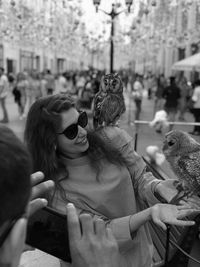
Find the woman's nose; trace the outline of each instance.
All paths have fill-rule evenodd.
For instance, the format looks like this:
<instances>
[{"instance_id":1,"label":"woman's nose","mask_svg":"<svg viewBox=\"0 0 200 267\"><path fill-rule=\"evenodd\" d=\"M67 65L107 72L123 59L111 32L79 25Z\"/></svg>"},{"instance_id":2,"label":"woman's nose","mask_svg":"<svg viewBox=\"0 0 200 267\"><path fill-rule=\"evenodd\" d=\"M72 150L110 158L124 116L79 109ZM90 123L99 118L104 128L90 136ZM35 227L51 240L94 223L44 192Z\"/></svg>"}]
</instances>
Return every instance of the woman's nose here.
<instances>
[{"instance_id":1,"label":"woman's nose","mask_svg":"<svg viewBox=\"0 0 200 267\"><path fill-rule=\"evenodd\" d=\"M82 135L86 135L87 133L86 129L80 126L78 126L78 130L80 130L77 132L81 135L82 133Z\"/></svg>"}]
</instances>

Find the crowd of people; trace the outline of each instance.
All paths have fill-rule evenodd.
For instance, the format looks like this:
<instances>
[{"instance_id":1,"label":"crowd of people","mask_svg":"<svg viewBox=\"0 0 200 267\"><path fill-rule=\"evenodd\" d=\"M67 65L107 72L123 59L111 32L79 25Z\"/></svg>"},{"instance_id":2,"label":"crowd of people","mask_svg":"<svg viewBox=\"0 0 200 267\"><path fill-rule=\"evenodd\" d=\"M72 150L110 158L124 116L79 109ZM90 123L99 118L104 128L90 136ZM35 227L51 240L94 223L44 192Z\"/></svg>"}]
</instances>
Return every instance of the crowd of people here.
<instances>
[{"instance_id":1,"label":"crowd of people","mask_svg":"<svg viewBox=\"0 0 200 267\"><path fill-rule=\"evenodd\" d=\"M177 205L166 204L178 193L173 180L161 181L154 177L152 173L148 171L142 157L135 152L133 138L124 130L117 126L116 117L114 122L105 123L94 129L88 128L87 112L81 111L77 108L85 102L78 103L77 96L82 100L82 91L89 91L91 100L98 92L101 73L95 73L77 76L81 79L72 78L72 87L68 87L65 75L60 75L56 81L53 75L48 70L44 76L43 91L41 85L42 80L34 72L29 80L24 72L10 80L13 90L17 89L20 93L19 109L20 115L26 117L24 139L24 143L18 140L14 133L4 125L0 126L0 169L2 176L0 189L2 193L0 195L2 206L0 213L0 234L1 245L0 250L0 265L9 264L14 267L18 264L23 248L27 218L37 210L47 205L67 215L68 221L69 240L73 266L108 266L147 267L152 266L153 256L153 245L147 221L152 221L158 226L166 230L166 224L173 224L181 226L192 226L195 222L191 220L186 220L186 216L199 213L198 203L200 199L191 197L182 201ZM161 98L165 99L164 107L169 114L177 109L178 101L181 97L180 88L175 84L175 80L172 76L168 85L163 87ZM112 89L113 94L117 94L116 89L120 90L121 82L117 84L112 80L119 76L108 75L100 99L97 106L101 117L103 110L103 105L112 99L104 91ZM140 112L143 94L141 93L144 87L144 79L137 75L132 84L131 91L133 95L134 101L139 100L136 104ZM158 88L153 92L148 86L148 98L158 97ZM2 84L7 84L6 78L2 71ZM61 261L60 266L72 266L68 263ZM59 82L59 92L55 91L55 83ZM11 231L7 237L4 232L11 228ZM38 198L45 192L46 199ZM144 203L148 203L151 208L144 208ZM165 77L160 77L159 84L163 81ZM192 100L195 102L195 88ZM78 81L74 87L73 79ZM8 121L8 117L4 117L4 122ZM166 203L161 203L161 199L165 199ZM2 99L5 91L1 90Z\"/></svg>"},{"instance_id":2,"label":"crowd of people","mask_svg":"<svg viewBox=\"0 0 200 267\"><path fill-rule=\"evenodd\" d=\"M45 96L60 93L64 94L69 93L77 98L78 105L82 108L92 109L92 107L94 96L98 92L101 78L105 71L90 70L86 71L70 71L54 75L48 69L41 73L37 72L36 70L20 72L16 75L10 73L6 76L2 67L0 70L0 102L3 113L3 117L1 122L6 123L9 121L9 113L6 106L6 98L9 92L12 92L15 101L18 107L19 117L21 119L27 118L26 117L31 105L39 98ZM200 122L200 104L199 87L200 81L196 80L192 83L182 74L166 78L163 74L156 76L149 71L147 74L143 75L124 70L120 70L119 73L123 82L125 90L129 91L131 99L135 104L134 119L139 121L142 108L142 104L145 92L146 92L148 100L154 102L154 110L152 110L152 116L154 116L157 111L164 110L167 112L169 121L174 121L176 120L185 121L185 113L188 111L194 115L195 122ZM199 126L196 126L191 134L200 135Z\"/></svg>"},{"instance_id":3,"label":"crowd of people","mask_svg":"<svg viewBox=\"0 0 200 267\"><path fill-rule=\"evenodd\" d=\"M9 113L7 109L6 102L7 97L9 93L13 93L14 100L18 107L19 117L21 120L26 118L28 111L30 107L37 99L41 97L58 93L69 93L79 98L81 105L88 107L90 107L94 94L98 91L100 76L103 73L99 71L94 72L88 71L73 72L73 71L66 72L54 75L48 69L41 73L37 72L36 70L19 72L15 75L10 72L7 76L4 72L4 68L0 68L0 101L1 107L3 111L3 117L1 121L3 123L9 122Z\"/></svg>"},{"instance_id":4,"label":"crowd of people","mask_svg":"<svg viewBox=\"0 0 200 267\"><path fill-rule=\"evenodd\" d=\"M158 77L150 73L144 76L136 74L132 84L131 90L132 98L135 103L135 120L139 120L140 115L142 106L142 102L144 94L144 91L147 91L147 95L149 100L154 102L154 109L152 112L154 116L158 111L164 110L168 117L168 121L172 122L176 121L186 121L185 116L187 111L193 114L195 123L200 123L200 80L198 79L193 81L193 83L187 80L183 74L175 76L171 76L166 79L162 73ZM200 135L200 126L196 125L193 130L190 134L196 135ZM173 124L170 124L169 130L173 129Z\"/></svg>"}]
</instances>

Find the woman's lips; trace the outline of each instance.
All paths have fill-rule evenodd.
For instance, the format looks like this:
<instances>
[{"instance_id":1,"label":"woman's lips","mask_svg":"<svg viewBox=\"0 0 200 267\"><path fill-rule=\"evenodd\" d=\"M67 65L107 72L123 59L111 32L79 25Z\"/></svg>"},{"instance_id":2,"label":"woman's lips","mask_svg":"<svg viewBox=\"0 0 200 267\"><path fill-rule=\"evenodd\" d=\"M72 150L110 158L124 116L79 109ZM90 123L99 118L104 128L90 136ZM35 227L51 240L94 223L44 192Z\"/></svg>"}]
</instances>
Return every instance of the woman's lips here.
<instances>
[{"instance_id":1,"label":"woman's lips","mask_svg":"<svg viewBox=\"0 0 200 267\"><path fill-rule=\"evenodd\" d=\"M81 145L85 145L88 141L86 137L84 138L79 142L77 143Z\"/></svg>"}]
</instances>

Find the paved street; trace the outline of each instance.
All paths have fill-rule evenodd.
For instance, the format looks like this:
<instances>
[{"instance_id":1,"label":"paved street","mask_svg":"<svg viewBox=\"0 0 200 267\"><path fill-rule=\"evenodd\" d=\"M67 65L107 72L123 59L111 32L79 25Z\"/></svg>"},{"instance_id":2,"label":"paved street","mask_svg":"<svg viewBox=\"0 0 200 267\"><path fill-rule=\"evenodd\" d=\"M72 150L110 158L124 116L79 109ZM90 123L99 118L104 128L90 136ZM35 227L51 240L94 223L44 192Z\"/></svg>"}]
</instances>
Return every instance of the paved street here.
<instances>
[{"instance_id":1,"label":"paved street","mask_svg":"<svg viewBox=\"0 0 200 267\"><path fill-rule=\"evenodd\" d=\"M36 250L24 253L21 262L21 267L46 267L44 266L53 267L59 267L59 261L55 258ZM145 155L146 146L151 145L156 145L162 148L162 142L163 136L157 133L147 125L141 125L138 129L138 141L137 150L140 155ZM25 121L19 120L17 106L14 102L12 95L10 95L7 100L7 104L9 115L10 121L7 125L15 132L20 139L23 139L23 134ZM134 137L136 129L132 122L134 121L134 113L135 107L131 100L130 102L127 93L125 98L127 109L126 114L123 115L121 122L121 127L127 130L130 135ZM151 121L153 118L153 100L149 100L145 97L143 101L142 106L141 120L146 120ZM193 127L191 126L176 126L175 129L179 129L187 131L191 131ZM174 175L171 171L165 162L162 167L167 172L170 177L174 177ZM191 114L187 113L185 117L187 122L193 122L193 117ZM199 252L199 241L197 241L197 246L194 248ZM197 265L190 264L190 267L193 267ZM199 141L200 143L200 137L195 137ZM0 109L0 120L2 114ZM193 253L198 254L197 251Z\"/></svg>"}]
</instances>

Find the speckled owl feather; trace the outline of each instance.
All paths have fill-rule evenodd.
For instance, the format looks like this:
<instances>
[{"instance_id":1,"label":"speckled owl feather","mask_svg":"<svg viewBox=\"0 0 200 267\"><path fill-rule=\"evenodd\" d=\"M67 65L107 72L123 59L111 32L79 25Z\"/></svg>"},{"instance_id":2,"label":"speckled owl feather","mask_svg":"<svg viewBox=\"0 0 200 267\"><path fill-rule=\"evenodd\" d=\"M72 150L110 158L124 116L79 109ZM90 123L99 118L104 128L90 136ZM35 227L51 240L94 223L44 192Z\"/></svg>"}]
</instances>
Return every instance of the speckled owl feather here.
<instances>
[{"instance_id":1,"label":"speckled owl feather","mask_svg":"<svg viewBox=\"0 0 200 267\"><path fill-rule=\"evenodd\" d=\"M181 185L182 190L188 194L186 195L199 194L200 192L200 144L188 134L182 131L175 130L166 134L163 148L163 152L172 169L178 178L179 180L179 186Z\"/></svg>"},{"instance_id":2,"label":"speckled owl feather","mask_svg":"<svg viewBox=\"0 0 200 267\"><path fill-rule=\"evenodd\" d=\"M110 74L104 75L101 79L99 92L95 95L94 102L94 110L93 115L94 123L95 121L94 127L97 128L101 126L115 125L117 121L120 117L125 111L125 104L123 94L123 84L120 77L117 73L113 73L115 74Z\"/></svg>"}]
</instances>

